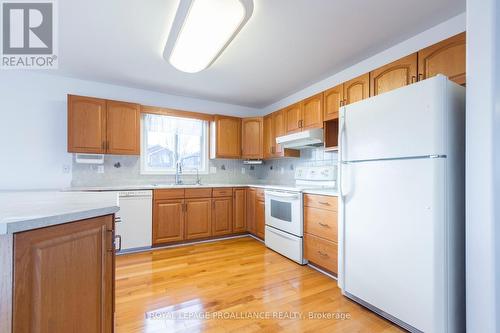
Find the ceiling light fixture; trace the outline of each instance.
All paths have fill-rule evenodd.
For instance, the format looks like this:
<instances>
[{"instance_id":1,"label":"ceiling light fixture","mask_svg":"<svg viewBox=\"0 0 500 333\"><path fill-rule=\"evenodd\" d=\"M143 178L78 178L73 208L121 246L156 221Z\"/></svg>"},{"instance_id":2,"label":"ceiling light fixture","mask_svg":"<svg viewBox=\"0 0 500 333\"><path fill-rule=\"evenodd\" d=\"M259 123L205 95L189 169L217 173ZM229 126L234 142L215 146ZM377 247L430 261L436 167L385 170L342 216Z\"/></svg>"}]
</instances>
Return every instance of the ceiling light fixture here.
<instances>
[{"instance_id":1,"label":"ceiling light fixture","mask_svg":"<svg viewBox=\"0 0 500 333\"><path fill-rule=\"evenodd\" d=\"M180 0L178 9L165 47L163 56L177 69L184 72L194 73L204 70L213 63L230 43L252 15L253 9L253 0Z\"/></svg>"}]
</instances>

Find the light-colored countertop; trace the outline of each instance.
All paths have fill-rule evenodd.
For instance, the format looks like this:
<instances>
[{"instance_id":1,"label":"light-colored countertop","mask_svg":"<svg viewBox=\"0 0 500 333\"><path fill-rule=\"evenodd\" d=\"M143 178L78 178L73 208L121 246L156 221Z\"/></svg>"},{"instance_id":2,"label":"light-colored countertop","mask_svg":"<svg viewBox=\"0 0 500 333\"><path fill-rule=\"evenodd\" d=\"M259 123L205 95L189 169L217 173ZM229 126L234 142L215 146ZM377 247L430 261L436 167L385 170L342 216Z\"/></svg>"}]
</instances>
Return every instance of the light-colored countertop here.
<instances>
[{"instance_id":1,"label":"light-colored countertop","mask_svg":"<svg viewBox=\"0 0 500 333\"><path fill-rule=\"evenodd\" d=\"M143 185L124 185L102 186L80 187L72 187L64 189L63 191L123 191L146 190L162 189L185 188L208 188L231 187L250 187L268 189L296 191L301 191L293 185L252 184L207 184L197 185L185 184L181 185L163 184L145 184ZM338 193L336 189L325 188L325 189L317 188L319 189L310 189L300 190L304 193L334 196L338 196Z\"/></svg>"},{"instance_id":2,"label":"light-colored countertop","mask_svg":"<svg viewBox=\"0 0 500 333\"><path fill-rule=\"evenodd\" d=\"M119 210L118 203L118 198L115 193L105 192L87 192L89 193L75 192L41 191L25 191L13 192L8 191L4 192L0 192L0 234L8 234L86 219L106 215L113 214Z\"/></svg>"}]
</instances>

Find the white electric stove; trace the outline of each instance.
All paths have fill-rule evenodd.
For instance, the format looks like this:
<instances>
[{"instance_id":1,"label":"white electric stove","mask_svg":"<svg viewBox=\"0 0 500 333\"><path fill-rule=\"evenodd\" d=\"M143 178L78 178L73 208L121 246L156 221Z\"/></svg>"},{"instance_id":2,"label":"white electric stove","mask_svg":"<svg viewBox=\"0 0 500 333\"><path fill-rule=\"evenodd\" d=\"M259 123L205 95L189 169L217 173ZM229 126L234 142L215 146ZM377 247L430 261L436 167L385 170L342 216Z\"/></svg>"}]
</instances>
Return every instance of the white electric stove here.
<instances>
[{"instance_id":1,"label":"white electric stove","mask_svg":"<svg viewBox=\"0 0 500 333\"><path fill-rule=\"evenodd\" d=\"M295 171L295 187L276 187L265 191L265 242L266 246L292 260L300 264L306 264L307 262L303 257L303 191L311 189L335 189L337 176L337 165L332 166L310 167L298 167Z\"/></svg>"}]
</instances>

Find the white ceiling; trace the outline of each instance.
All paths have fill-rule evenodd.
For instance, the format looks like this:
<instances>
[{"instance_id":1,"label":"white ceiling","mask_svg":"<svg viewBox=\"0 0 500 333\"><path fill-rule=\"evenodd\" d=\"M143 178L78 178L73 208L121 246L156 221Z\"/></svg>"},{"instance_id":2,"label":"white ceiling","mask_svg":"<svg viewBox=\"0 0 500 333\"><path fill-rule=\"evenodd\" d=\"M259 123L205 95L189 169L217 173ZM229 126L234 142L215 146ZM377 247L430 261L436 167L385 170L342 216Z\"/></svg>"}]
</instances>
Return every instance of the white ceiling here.
<instances>
[{"instance_id":1,"label":"white ceiling","mask_svg":"<svg viewBox=\"0 0 500 333\"><path fill-rule=\"evenodd\" d=\"M253 15L247 24L215 63L207 70L194 74L187 74L178 71L162 58L162 53L179 0L59 0L60 69L58 74L146 89L168 93L254 107L263 107L416 34L465 11L465 0L254 0L255 7Z\"/></svg>"}]
</instances>

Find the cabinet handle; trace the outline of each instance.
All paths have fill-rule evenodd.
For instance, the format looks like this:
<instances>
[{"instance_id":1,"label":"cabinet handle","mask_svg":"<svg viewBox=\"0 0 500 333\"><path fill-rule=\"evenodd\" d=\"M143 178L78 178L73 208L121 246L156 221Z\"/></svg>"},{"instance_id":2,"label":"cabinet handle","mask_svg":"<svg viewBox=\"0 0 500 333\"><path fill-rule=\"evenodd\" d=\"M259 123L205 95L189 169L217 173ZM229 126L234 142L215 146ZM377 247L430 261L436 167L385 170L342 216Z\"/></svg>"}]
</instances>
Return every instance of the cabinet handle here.
<instances>
[{"instance_id":1,"label":"cabinet handle","mask_svg":"<svg viewBox=\"0 0 500 333\"><path fill-rule=\"evenodd\" d=\"M106 141L102 141L101 147L103 148L101 149L106 149Z\"/></svg>"},{"instance_id":2,"label":"cabinet handle","mask_svg":"<svg viewBox=\"0 0 500 333\"><path fill-rule=\"evenodd\" d=\"M412 76L411 79L411 83L415 83L416 81L416 76Z\"/></svg>"},{"instance_id":3,"label":"cabinet handle","mask_svg":"<svg viewBox=\"0 0 500 333\"><path fill-rule=\"evenodd\" d=\"M297 123L298 128L300 128L300 120L298 120Z\"/></svg>"},{"instance_id":4,"label":"cabinet handle","mask_svg":"<svg viewBox=\"0 0 500 333\"><path fill-rule=\"evenodd\" d=\"M320 202L322 201L318 202L319 204L329 206L331 205L327 202Z\"/></svg>"},{"instance_id":5,"label":"cabinet handle","mask_svg":"<svg viewBox=\"0 0 500 333\"><path fill-rule=\"evenodd\" d=\"M114 238L115 242L114 243L114 247L117 252L120 252L122 249L122 239L121 235L116 235ZM116 249L116 240L118 240L118 249Z\"/></svg>"},{"instance_id":6,"label":"cabinet handle","mask_svg":"<svg viewBox=\"0 0 500 333\"><path fill-rule=\"evenodd\" d=\"M107 244L108 240L109 238L110 245L106 244L105 247L106 245L106 251L109 252L113 253L115 250L115 233L114 229L112 230L105 230L107 231L107 235L109 235L109 237L106 237L106 242Z\"/></svg>"},{"instance_id":7,"label":"cabinet handle","mask_svg":"<svg viewBox=\"0 0 500 333\"><path fill-rule=\"evenodd\" d=\"M318 224L323 227L329 227L329 225L321 222L318 223Z\"/></svg>"},{"instance_id":8,"label":"cabinet handle","mask_svg":"<svg viewBox=\"0 0 500 333\"><path fill-rule=\"evenodd\" d=\"M421 81L423 78L423 74L419 73L418 76L418 81Z\"/></svg>"},{"instance_id":9,"label":"cabinet handle","mask_svg":"<svg viewBox=\"0 0 500 333\"><path fill-rule=\"evenodd\" d=\"M320 256L324 257L328 257L328 254L323 252L319 250L317 252Z\"/></svg>"}]
</instances>

